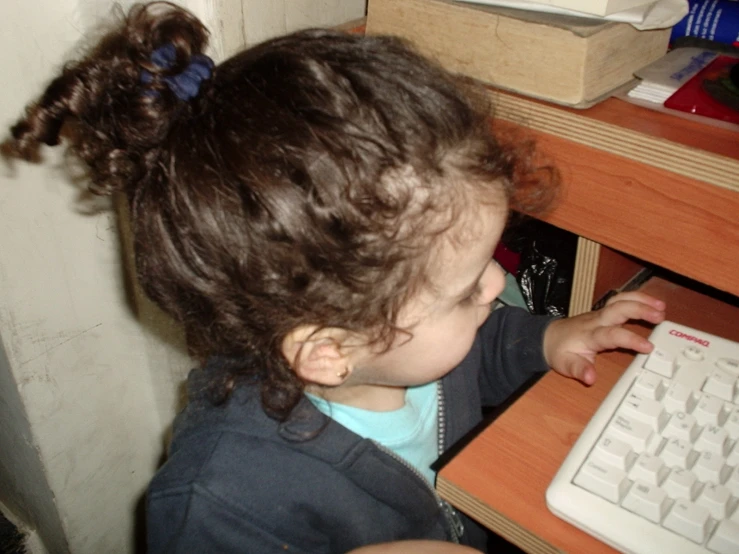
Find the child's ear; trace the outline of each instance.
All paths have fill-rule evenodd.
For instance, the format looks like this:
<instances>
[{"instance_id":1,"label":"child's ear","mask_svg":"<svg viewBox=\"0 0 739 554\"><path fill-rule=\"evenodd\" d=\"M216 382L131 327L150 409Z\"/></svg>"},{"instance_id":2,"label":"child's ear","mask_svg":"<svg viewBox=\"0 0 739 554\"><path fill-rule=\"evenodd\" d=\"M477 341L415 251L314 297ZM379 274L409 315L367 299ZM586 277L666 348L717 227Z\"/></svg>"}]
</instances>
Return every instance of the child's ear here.
<instances>
[{"instance_id":1,"label":"child's ear","mask_svg":"<svg viewBox=\"0 0 739 554\"><path fill-rule=\"evenodd\" d=\"M319 328L315 326L307 325L291 330L282 342L282 352L295 373L307 384L314 384L324 386L337 386L343 383L351 371L348 353L350 349L347 344L350 334L346 329L336 328Z\"/></svg>"}]
</instances>

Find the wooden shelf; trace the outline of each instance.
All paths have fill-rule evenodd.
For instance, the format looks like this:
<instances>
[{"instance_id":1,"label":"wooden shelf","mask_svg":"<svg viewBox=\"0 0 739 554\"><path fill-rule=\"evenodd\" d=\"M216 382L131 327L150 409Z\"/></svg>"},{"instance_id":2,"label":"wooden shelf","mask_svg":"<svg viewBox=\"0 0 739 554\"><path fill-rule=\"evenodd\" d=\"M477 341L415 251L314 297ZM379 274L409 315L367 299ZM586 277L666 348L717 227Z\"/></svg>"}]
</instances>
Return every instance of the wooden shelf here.
<instances>
[{"instance_id":1,"label":"wooden shelf","mask_svg":"<svg viewBox=\"0 0 739 554\"><path fill-rule=\"evenodd\" d=\"M739 192L739 132L708 125L634 105L615 98L608 99L586 110L577 110L510 93L487 88L497 117L525 127L544 132L669 171Z\"/></svg>"},{"instance_id":2,"label":"wooden shelf","mask_svg":"<svg viewBox=\"0 0 739 554\"><path fill-rule=\"evenodd\" d=\"M739 258L733 253L739 240L739 134L726 131L736 146L736 156L728 157L708 151L695 151L683 145L624 129L614 141L615 129L580 112L517 98L518 109L501 101L496 114L504 120L503 127L514 119L511 110L515 111L515 130L527 129L547 156L560 168L563 176L563 187L558 203L543 219L589 240L739 296ZM528 106L547 113L547 119L541 119L539 112L525 112ZM515 98L505 93L494 93L498 100ZM691 122L675 118L680 125ZM603 104L619 107L610 101ZM591 258L598 258L590 251Z\"/></svg>"}]
</instances>

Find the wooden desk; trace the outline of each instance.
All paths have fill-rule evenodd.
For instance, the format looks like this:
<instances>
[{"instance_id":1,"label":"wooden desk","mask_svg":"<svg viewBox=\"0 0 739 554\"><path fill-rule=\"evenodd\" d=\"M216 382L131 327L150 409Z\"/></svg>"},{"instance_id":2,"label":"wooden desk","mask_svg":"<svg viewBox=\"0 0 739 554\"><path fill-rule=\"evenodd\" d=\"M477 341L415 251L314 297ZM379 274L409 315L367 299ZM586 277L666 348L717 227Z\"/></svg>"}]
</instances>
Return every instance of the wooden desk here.
<instances>
[{"instance_id":1,"label":"wooden desk","mask_svg":"<svg viewBox=\"0 0 739 554\"><path fill-rule=\"evenodd\" d=\"M556 517L546 507L545 490L582 430L623 371L633 359L633 355L621 351L600 355L597 362L598 380L590 389L552 372L546 375L477 437L439 472L437 488L441 496L458 508L525 551L539 554L560 552L589 554L614 552L611 548ZM668 319L688 325L698 326L705 331L739 341L739 308L708 298L701 294L660 279L653 279L643 287L645 291L668 301ZM646 336L649 332L647 328L632 326Z\"/></svg>"}]
</instances>

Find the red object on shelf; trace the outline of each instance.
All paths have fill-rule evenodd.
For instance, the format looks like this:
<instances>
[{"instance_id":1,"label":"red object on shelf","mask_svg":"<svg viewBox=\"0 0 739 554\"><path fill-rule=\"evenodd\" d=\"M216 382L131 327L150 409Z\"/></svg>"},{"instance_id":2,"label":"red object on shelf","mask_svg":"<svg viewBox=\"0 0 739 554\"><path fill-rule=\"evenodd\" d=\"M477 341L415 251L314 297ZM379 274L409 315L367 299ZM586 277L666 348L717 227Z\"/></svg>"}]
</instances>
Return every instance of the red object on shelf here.
<instances>
[{"instance_id":1,"label":"red object on shelf","mask_svg":"<svg viewBox=\"0 0 739 554\"><path fill-rule=\"evenodd\" d=\"M711 118L732 123L739 124L739 88L732 80L730 73L732 68L739 63L739 58L728 56L719 56L691 79L665 101L664 106L667 108Z\"/></svg>"},{"instance_id":2,"label":"red object on shelf","mask_svg":"<svg viewBox=\"0 0 739 554\"><path fill-rule=\"evenodd\" d=\"M518 268L520 260L520 254L519 254L508 249L503 243L499 243L493 255L494 259L510 274L517 275Z\"/></svg>"}]
</instances>

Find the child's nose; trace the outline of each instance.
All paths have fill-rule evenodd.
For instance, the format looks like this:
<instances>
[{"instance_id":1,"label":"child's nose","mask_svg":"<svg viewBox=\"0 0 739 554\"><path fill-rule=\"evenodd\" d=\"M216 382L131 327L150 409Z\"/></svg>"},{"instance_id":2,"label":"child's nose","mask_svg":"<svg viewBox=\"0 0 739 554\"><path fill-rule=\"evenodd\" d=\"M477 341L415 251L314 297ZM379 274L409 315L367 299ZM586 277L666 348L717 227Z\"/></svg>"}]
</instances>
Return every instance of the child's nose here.
<instances>
[{"instance_id":1,"label":"child's nose","mask_svg":"<svg viewBox=\"0 0 739 554\"><path fill-rule=\"evenodd\" d=\"M492 259L482 276L481 285L482 292L480 295L480 304L490 304L501 294L505 286L505 275L503 269Z\"/></svg>"}]
</instances>

